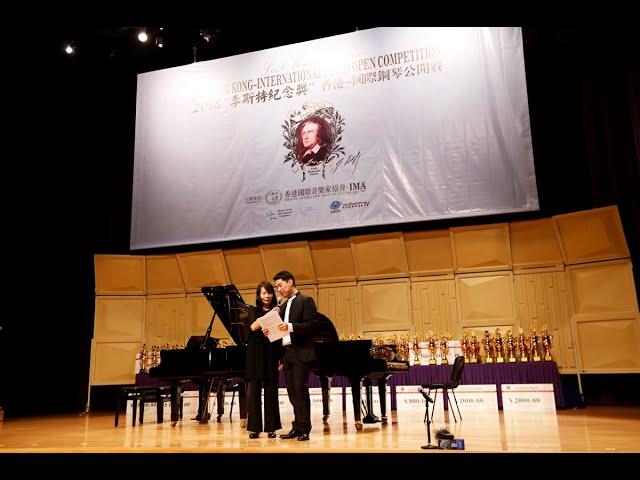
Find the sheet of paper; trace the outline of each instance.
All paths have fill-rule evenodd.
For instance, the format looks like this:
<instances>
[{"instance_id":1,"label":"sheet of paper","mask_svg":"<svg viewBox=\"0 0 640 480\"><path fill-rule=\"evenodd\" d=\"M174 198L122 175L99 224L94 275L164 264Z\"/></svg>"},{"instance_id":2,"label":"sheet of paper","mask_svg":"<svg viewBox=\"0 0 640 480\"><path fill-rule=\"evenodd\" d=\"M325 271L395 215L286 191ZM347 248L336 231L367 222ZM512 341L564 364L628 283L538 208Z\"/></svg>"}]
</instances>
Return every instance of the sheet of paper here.
<instances>
[{"instance_id":1,"label":"sheet of paper","mask_svg":"<svg viewBox=\"0 0 640 480\"><path fill-rule=\"evenodd\" d=\"M269 332L267 337L271 343L282 338L288 334L288 332L279 330L278 326L282 324L283 322L278 312L274 310L272 310L265 315L257 319L260 323L263 328L267 328Z\"/></svg>"}]
</instances>

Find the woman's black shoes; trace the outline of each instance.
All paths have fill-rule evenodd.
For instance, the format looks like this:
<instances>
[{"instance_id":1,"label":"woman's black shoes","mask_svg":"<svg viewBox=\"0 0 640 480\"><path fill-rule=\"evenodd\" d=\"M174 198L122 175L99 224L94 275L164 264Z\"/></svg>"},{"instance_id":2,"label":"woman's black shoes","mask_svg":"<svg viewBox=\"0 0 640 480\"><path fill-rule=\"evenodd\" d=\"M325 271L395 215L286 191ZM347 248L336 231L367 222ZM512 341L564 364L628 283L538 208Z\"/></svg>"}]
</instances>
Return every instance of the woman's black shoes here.
<instances>
[{"instance_id":1,"label":"woman's black shoes","mask_svg":"<svg viewBox=\"0 0 640 480\"><path fill-rule=\"evenodd\" d=\"M260 438L259 437L259 433L257 432L250 432L249 434L249 438L252 439Z\"/></svg>"},{"instance_id":2,"label":"woman's black shoes","mask_svg":"<svg viewBox=\"0 0 640 480\"><path fill-rule=\"evenodd\" d=\"M276 438L276 433L274 432L268 432L268 438Z\"/></svg>"}]
</instances>

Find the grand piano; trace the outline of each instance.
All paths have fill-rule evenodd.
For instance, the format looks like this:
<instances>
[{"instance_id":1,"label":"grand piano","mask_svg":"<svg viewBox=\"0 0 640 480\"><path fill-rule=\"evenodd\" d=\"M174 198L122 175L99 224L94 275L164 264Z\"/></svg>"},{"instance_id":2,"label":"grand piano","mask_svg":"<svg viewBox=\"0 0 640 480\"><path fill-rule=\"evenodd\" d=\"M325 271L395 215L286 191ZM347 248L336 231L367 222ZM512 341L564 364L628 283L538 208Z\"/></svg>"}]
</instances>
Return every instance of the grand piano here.
<instances>
[{"instance_id":1,"label":"grand piano","mask_svg":"<svg viewBox=\"0 0 640 480\"><path fill-rule=\"evenodd\" d=\"M243 377L249 327L255 318L254 310L244 302L235 285L202 287L203 293L214 310L214 314L204 337L192 337L186 349L161 351L161 365L150 370L150 376L168 380L171 385L171 414L172 426L179 420L179 400L181 393L181 381L191 379L199 385L199 409L196 418L203 423L208 420L208 399L213 385L217 382L219 395L225 383L231 378ZM324 422L329 416L329 395L330 378L339 375L345 376L351 384L356 429L361 430L364 423L386 422L386 381L392 373L408 371L408 362L395 361L394 353L390 347L374 346L371 340L349 340L339 341L335 328L327 317L319 313L316 318L317 333L315 342L317 361L310 371L319 376L322 388ZM237 345L217 348L217 342L211 341L210 334L216 314ZM373 399L372 388L377 385L380 397L381 419L373 414ZM220 416L221 398L218 394L218 421ZM366 392L364 402L361 394L362 386ZM242 395L240 399L242 413L244 400ZM362 409L366 414L362 418Z\"/></svg>"},{"instance_id":2,"label":"grand piano","mask_svg":"<svg viewBox=\"0 0 640 480\"><path fill-rule=\"evenodd\" d=\"M327 421L330 412L328 398L331 377L338 375L346 377L351 387L355 426L357 430L362 430L363 424L369 424L378 422L387 423L386 406L386 391L387 379L394 373L408 372L409 363L397 360L395 346L386 345L374 346L372 340L365 339L337 341L337 334L333 340L325 334L321 340L315 342L317 364L311 371L319 376L322 389L323 411L323 421ZM381 418L373 414L373 386L377 386L380 400ZM365 390L365 399L362 401L362 386ZM319 318L331 322L322 315L318 314ZM320 328L325 331L329 328L333 328L332 323L330 327ZM365 417L361 416L364 409Z\"/></svg>"},{"instance_id":3,"label":"grand piano","mask_svg":"<svg viewBox=\"0 0 640 480\"><path fill-rule=\"evenodd\" d=\"M167 350L160 351L160 365L149 370L149 375L169 382L171 387L171 422L174 427L179 418L179 401L181 394L183 381L190 380L199 386L199 404L196 420L206 424L210 417L208 410L208 399L213 387L216 386L218 410L218 422L223 412L223 398L225 386L232 384L232 379L242 379L244 376L246 348L250 325L255 319L254 309L245 304L235 285L223 285L225 286L203 287L201 290L214 311L213 316L204 337L191 337L185 349ZM217 315L236 344L219 349L217 339L211 339L211 329ZM239 386L239 398L241 418L246 418L246 403L243 385Z\"/></svg>"}]
</instances>

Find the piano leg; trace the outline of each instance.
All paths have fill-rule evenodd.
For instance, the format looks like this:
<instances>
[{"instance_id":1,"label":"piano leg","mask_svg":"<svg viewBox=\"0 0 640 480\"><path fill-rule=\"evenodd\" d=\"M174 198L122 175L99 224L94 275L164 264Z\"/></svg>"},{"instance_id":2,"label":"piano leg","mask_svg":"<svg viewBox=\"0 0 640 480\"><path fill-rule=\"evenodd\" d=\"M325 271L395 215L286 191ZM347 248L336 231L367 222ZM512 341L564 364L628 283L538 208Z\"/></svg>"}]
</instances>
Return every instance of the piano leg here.
<instances>
[{"instance_id":1,"label":"piano leg","mask_svg":"<svg viewBox=\"0 0 640 480\"><path fill-rule=\"evenodd\" d=\"M225 379L220 378L216 394L217 411L217 415L216 419L217 423L221 422L222 415L224 414L224 407L225 385Z\"/></svg>"},{"instance_id":2,"label":"piano leg","mask_svg":"<svg viewBox=\"0 0 640 480\"><path fill-rule=\"evenodd\" d=\"M360 384L361 380L361 377L349 377L352 389L352 400L354 411L354 417L356 430L362 430L363 428L361 417L361 408L360 404L361 400L361 388Z\"/></svg>"},{"instance_id":3,"label":"piano leg","mask_svg":"<svg viewBox=\"0 0 640 480\"><path fill-rule=\"evenodd\" d=\"M331 377L322 375L318 378L320 379L322 395L323 413L323 423L327 423L330 413L330 400L329 396L331 381Z\"/></svg>"},{"instance_id":4,"label":"piano leg","mask_svg":"<svg viewBox=\"0 0 640 480\"><path fill-rule=\"evenodd\" d=\"M194 420L202 423L206 423L210 417L208 406L208 400L210 391L212 387L211 383L212 379L210 380L202 379L204 380L197 381L199 390L198 401L198 411Z\"/></svg>"},{"instance_id":5,"label":"piano leg","mask_svg":"<svg viewBox=\"0 0 640 480\"><path fill-rule=\"evenodd\" d=\"M181 383L173 383L170 388L171 400L171 426L175 427L180 417L180 400L182 392L182 387Z\"/></svg>"},{"instance_id":6,"label":"piano leg","mask_svg":"<svg viewBox=\"0 0 640 480\"><path fill-rule=\"evenodd\" d=\"M378 381L378 388L380 401L381 413L381 419L383 424L386 424L388 420L386 413L386 392L387 380L390 375L383 375Z\"/></svg>"},{"instance_id":7,"label":"piano leg","mask_svg":"<svg viewBox=\"0 0 640 480\"><path fill-rule=\"evenodd\" d=\"M379 422L381 420L373 414L373 405L372 380L365 377L363 382L365 386L366 392L366 414L362 421L362 422L367 424Z\"/></svg>"}]
</instances>

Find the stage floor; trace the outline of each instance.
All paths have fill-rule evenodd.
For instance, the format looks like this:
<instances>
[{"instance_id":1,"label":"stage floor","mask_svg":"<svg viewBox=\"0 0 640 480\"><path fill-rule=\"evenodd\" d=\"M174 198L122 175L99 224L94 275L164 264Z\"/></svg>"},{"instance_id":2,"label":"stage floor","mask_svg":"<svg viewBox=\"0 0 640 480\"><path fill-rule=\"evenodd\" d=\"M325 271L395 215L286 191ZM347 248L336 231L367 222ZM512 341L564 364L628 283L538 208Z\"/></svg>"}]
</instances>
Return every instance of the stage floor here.
<instances>
[{"instance_id":1,"label":"stage floor","mask_svg":"<svg viewBox=\"0 0 640 480\"><path fill-rule=\"evenodd\" d=\"M417 410L410 412L392 412L388 424L365 425L362 431L357 432L348 413L334 414L324 426L320 417L314 417L310 441L270 439L263 433L259 439L250 439L237 418L230 422L227 416L222 423L199 424L185 418L174 427L167 421L161 425L151 421L132 427L127 416L121 416L119 426L114 428L114 414L98 413L18 419L6 419L0 423L0 453L279 453L355 453L372 454L395 453L445 453L441 450L421 450L421 446L427 444L427 431L422 412ZM486 453L625 452L640 452L640 407L588 407L580 410L567 410L548 413L500 413L492 415L469 414L460 422L447 421L447 414L437 414L432 425L432 436L437 429L445 426L457 437L465 440L465 452ZM289 430L291 418L283 414L283 429L278 433L285 433ZM463 452L445 451L456 455Z\"/></svg>"}]
</instances>

